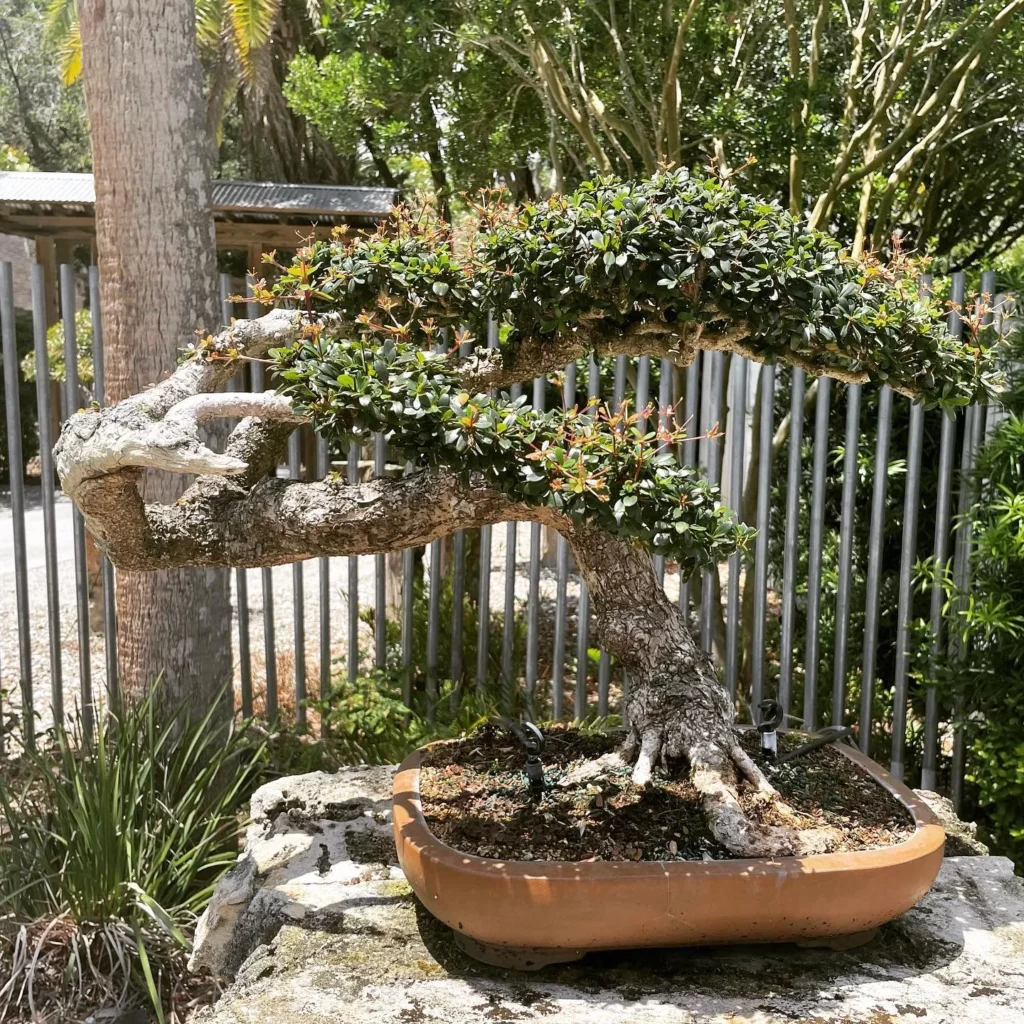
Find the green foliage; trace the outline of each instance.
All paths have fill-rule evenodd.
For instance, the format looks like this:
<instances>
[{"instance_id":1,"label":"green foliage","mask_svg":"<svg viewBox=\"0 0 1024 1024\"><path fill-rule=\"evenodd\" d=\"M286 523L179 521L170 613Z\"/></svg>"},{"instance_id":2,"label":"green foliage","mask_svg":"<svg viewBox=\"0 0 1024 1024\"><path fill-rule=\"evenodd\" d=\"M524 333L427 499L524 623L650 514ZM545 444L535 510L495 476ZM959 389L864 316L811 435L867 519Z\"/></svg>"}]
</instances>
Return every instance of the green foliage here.
<instances>
[{"instance_id":1,"label":"green foliage","mask_svg":"<svg viewBox=\"0 0 1024 1024\"><path fill-rule=\"evenodd\" d=\"M43 31L50 0L5 0L0 25L0 135L0 158L8 146L24 154L16 166L8 166L0 159L0 170L84 171L89 169L91 157L82 87L64 88L59 63Z\"/></svg>"},{"instance_id":2,"label":"green foliage","mask_svg":"<svg viewBox=\"0 0 1024 1024\"><path fill-rule=\"evenodd\" d=\"M1009 390L1012 412L994 431L978 453L975 475L977 500L957 529L971 529L975 545L971 565L972 578L969 593L960 595L948 567L938 569L928 561L919 567L922 586L928 588L937 577L944 587L954 622L952 642L932 675L922 657L921 673L926 682L937 684L946 700L967 710L967 719L961 723L968 733L968 812L978 817L996 849L1024 865L1024 742L1021 737L1021 723L1024 718L1024 412L1019 385ZM1020 359L1020 339L1011 349L1011 357Z\"/></svg>"},{"instance_id":3,"label":"green foliage","mask_svg":"<svg viewBox=\"0 0 1024 1024\"><path fill-rule=\"evenodd\" d=\"M92 315L90 310L83 308L75 312L75 331L77 351L79 383L86 388L91 387L93 380L92 329ZM66 380L66 367L64 357L64 330L62 320L50 326L47 332L47 360L51 380L63 384ZM26 381L34 381L36 377L36 363L34 351L29 351L21 361L22 374Z\"/></svg>"},{"instance_id":4,"label":"green foliage","mask_svg":"<svg viewBox=\"0 0 1024 1024\"><path fill-rule=\"evenodd\" d=\"M406 342L387 341L369 348L363 341L327 341L320 337L273 353L283 393L289 395L298 409L311 417L314 429L339 450L378 431L384 433L394 457L420 465L484 474L491 486L526 504L552 507L578 521L591 521L612 534L678 560L687 569L724 560L749 535L720 501L718 490L691 467L679 467L670 448L680 439L672 433L640 430L637 419L599 405L539 413L521 398L466 393L447 360Z\"/></svg>"},{"instance_id":5,"label":"green foliage","mask_svg":"<svg viewBox=\"0 0 1024 1024\"><path fill-rule=\"evenodd\" d=\"M928 404L961 405L992 390L996 382L976 329L963 343L949 336L937 307L919 297L913 267L901 258L886 268L874 261L847 259L834 241L803 226L776 205L759 201L716 179L691 177L684 172L660 172L649 180L625 182L607 178L583 183L573 194L518 208L478 207L479 229L467 245L459 247L446 227L407 215L372 236L316 244L301 252L275 288L279 297L297 298L310 310L344 314L358 336L386 331L397 340L432 340L438 327L466 327L481 337L489 314L502 326L503 347L510 350L526 339L551 339L577 331L581 322L622 330L650 321L685 329L687 325L744 324L750 329L744 344L760 358L799 362L825 371L862 370L873 381L912 391ZM385 297L383 322L377 319L380 296Z\"/></svg>"},{"instance_id":6,"label":"green foliage","mask_svg":"<svg viewBox=\"0 0 1024 1024\"><path fill-rule=\"evenodd\" d=\"M159 688L108 723L98 720L93 741L87 740L79 724L71 732L55 731L55 750L25 755L19 786L0 786L0 876L5 880L0 900L0 946L12 947L20 925L39 932L42 922L62 921L52 946L40 946L45 959L36 982L39 1000L43 968L59 963L57 988L46 997L66 1001L99 999L148 994L158 1014L183 966L189 931L218 878L236 859L239 824L235 811L255 777L263 753L246 731L216 726L209 715L202 721L189 721L182 710L162 713ZM94 988L100 978L108 989L99 996ZM25 978L13 982L17 993ZM93 958L93 972L83 967ZM158 992L156 975L164 976Z\"/></svg>"},{"instance_id":7,"label":"green foliage","mask_svg":"<svg viewBox=\"0 0 1024 1024\"><path fill-rule=\"evenodd\" d=\"M19 403L21 430L22 460L26 463L38 453L37 403L35 386L29 378L24 378L19 381ZM27 358L33 347L33 331L31 315L27 311L15 310L15 343L17 356ZM9 473L9 459L6 410L0 413L0 477L7 477ZM4 395L4 367L0 361L0 396Z\"/></svg>"},{"instance_id":8,"label":"green foliage","mask_svg":"<svg viewBox=\"0 0 1024 1024\"><path fill-rule=\"evenodd\" d=\"M538 96L517 89L515 77L505 63L479 46L468 46L456 35L462 16L454 6L406 0L400 6L387 1L331 0L323 5L318 42L329 50L326 54L304 49L290 60L283 93L292 109L306 118L340 152L360 152L365 179L389 186L420 187L442 192L445 198L492 183L497 168L511 181L531 178L525 167L531 155L545 146L546 132Z\"/></svg>"},{"instance_id":9,"label":"green foliage","mask_svg":"<svg viewBox=\"0 0 1024 1024\"><path fill-rule=\"evenodd\" d=\"M375 670L352 681L340 672L335 678L332 692L325 701L309 701L309 707L321 717L321 735L315 740L296 730L286 730L272 739L270 746L270 767L276 775L317 770L331 771L348 764L395 764L418 747L430 742L464 735L499 711L500 697L494 690L464 692L448 681L441 687L432 712L428 714L422 694L410 707L403 702L401 676L393 671Z\"/></svg>"}]
</instances>

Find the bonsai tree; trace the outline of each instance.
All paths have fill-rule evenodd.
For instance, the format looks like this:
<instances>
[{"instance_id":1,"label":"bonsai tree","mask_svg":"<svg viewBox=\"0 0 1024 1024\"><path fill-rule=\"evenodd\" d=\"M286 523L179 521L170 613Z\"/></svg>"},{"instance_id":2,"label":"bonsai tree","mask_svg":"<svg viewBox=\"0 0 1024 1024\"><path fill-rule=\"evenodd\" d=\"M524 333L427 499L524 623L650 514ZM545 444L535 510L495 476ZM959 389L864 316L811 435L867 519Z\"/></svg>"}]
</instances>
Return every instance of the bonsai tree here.
<instances>
[{"instance_id":1,"label":"bonsai tree","mask_svg":"<svg viewBox=\"0 0 1024 1024\"><path fill-rule=\"evenodd\" d=\"M651 553L674 557L684 573L726 557L750 537L710 483L667 451L678 431L643 431L635 414L598 404L541 412L503 390L586 355L649 354L686 366L699 349L727 351L764 362L780 361L851 383L877 382L927 404L962 405L992 390L996 379L974 334L963 344L945 332L939 310L920 299L911 263L848 259L834 242L780 210L719 181L666 172L644 181L599 180L533 205L511 208L495 196L475 209L476 228L461 238L429 216L401 213L380 231L303 248L261 300L278 308L196 342L171 378L108 409L78 412L67 422L56 450L58 472L98 541L119 568L148 571L186 565L264 566L319 556L369 554L423 544L459 529L512 520L540 521L564 535L594 598L600 640L629 673L627 757L640 784L667 758L686 758L715 838L740 857L800 854L828 846L828 834L797 829L796 819L737 741L733 704L655 577ZM393 457L414 464L414 474L354 485L333 476L317 483L278 479L274 474L290 432L305 421L339 450L384 431ZM146 505L136 485L146 468L199 476L174 505ZM281 385L273 392L246 394L221 390L248 358L269 360ZM200 440L204 420L242 417L221 454ZM484 338L489 317L499 325L500 346L462 357L460 345ZM740 778L755 788L771 812L748 817L739 801Z\"/></svg>"}]
</instances>

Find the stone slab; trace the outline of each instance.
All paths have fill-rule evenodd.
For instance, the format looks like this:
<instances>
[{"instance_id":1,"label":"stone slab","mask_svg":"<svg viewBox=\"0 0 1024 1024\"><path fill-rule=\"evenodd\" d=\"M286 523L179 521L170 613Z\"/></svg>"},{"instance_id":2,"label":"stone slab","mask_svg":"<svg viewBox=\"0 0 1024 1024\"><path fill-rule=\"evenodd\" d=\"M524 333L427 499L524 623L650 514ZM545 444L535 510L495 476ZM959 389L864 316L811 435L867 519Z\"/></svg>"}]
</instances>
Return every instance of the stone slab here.
<instances>
[{"instance_id":1,"label":"stone slab","mask_svg":"<svg viewBox=\"0 0 1024 1024\"><path fill-rule=\"evenodd\" d=\"M199 929L194 962L235 977L218 1003L195 1016L206 1024L466 1024L484 1021L540 1021L563 1024L1024 1024L1024 885L1006 858L947 857L933 891L915 908L887 926L866 946L844 952L781 946L733 947L593 954L579 963L552 967L530 975L486 967L456 949L449 930L432 918L413 896L396 865L390 838L390 768L356 768L279 780L255 793L246 854L220 887Z\"/></svg>"}]
</instances>

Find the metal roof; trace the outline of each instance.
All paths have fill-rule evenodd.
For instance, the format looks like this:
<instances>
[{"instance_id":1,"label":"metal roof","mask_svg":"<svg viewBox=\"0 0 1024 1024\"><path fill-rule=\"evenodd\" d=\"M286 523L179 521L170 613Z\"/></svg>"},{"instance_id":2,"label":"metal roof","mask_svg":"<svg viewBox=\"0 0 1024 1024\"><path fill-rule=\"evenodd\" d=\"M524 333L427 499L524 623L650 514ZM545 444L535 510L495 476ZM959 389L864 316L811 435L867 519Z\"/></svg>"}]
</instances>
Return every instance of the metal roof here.
<instances>
[{"instance_id":1,"label":"metal roof","mask_svg":"<svg viewBox=\"0 0 1024 1024\"><path fill-rule=\"evenodd\" d=\"M212 185L212 204L217 214L248 213L342 217L382 217L387 215L397 196L396 190L382 188L220 180L213 180ZM53 172L0 172L0 202L19 205L90 206L96 201L92 174Z\"/></svg>"}]
</instances>

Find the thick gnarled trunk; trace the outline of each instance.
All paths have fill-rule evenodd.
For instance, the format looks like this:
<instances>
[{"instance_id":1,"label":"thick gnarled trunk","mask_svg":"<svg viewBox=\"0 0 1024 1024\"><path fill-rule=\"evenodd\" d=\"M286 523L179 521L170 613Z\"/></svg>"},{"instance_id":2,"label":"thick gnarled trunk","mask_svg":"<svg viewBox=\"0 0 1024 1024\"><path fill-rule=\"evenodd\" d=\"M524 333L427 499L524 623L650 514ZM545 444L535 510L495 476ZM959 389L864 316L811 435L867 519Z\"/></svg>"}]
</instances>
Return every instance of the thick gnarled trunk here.
<instances>
[{"instance_id":1,"label":"thick gnarled trunk","mask_svg":"<svg viewBox=\"0 0 1024 1024\"><path fill-rule=\"evenodd\" d=\"M96 195L96 221L102 311L105 332L107 401L120 401L173 371L180 348L195 338L195 330L217 322L214 226L209 196L210 149L205 127L201 72L195 42L195 10L191 0L141 4L128 0L79 0L78 9L83 48L83 77L90 123ZM122 679L129 692L143 690L162 674L165 697L176 704L186 701L203 711L231 676L230 603L227 573L222 569L175 567L153 573L121 572L118 579L119 658ZM182 476L150 472L139 483L148 501L173 502L183 492Z\"/></svg>"}]
</instances>

